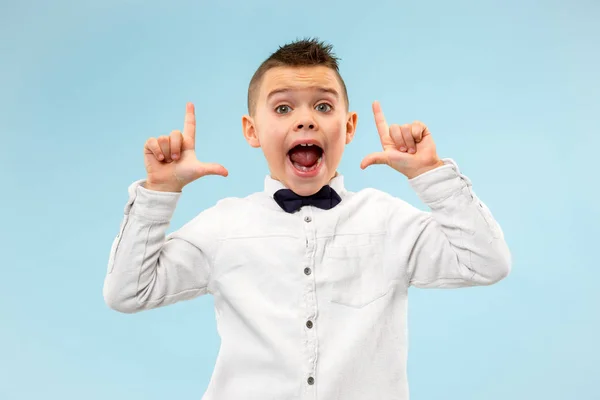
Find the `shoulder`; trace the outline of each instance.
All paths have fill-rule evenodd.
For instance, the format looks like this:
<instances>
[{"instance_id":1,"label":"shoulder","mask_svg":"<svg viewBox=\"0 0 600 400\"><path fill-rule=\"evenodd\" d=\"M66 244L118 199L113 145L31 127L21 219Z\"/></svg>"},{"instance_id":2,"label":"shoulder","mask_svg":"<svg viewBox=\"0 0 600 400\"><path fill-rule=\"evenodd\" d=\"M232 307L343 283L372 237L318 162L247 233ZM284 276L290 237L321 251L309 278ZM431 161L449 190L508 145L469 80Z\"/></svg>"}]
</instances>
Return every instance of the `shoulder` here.
<instances>
[{"instance_id":1,"label":"shoulder","mask_svg":"<svg viewBox=\"0 0 600 400\"><path fill-rule=\"evenodd\" d=\"M348 198L348 203L351 212L356 212L364 215L370 219L382 219L380 223L390 226L394 226L404 230L414 226L420 226L427 223L432 217L430 211L423 210L403 199L395 196L385 191L373 188L366 188L354 193L350 192Z\"/></svg>"},{"instance_id":2,"label":"shoulder","mask_svg":"<svg viewBox=\"0 0 600 400\"><path fill-rule=\"evenodd\" d=\"M201 211L195 218L213 218L222 220L228 217L234 217L247 212L252 206L252 198L256 195L254 194L244 197L225 197L217 200L215 204Z\"/></svg>"},{"instance_id":3,"label":"shoulder","mask_svg":"<svg viewBox=\"0 0 600 400\"><path fill-rule=\"evenodd\" d=\"M347 192L349 201L359 203L364 206L377 208L381 208L385 210L397 209L409 212L418 212L418 209L403 199L394 196L389 193L379 189L371 188L365 188L355 192Z\"/></svg>"},{"instance_id":4,"label":"shoulder","mask_svg":"<svg viewBox=\"0 0 600 400\"><path fill-rule=\"evenodd\" d=\"M263 216L267 209L261 205L261 199L264 203L264 193L258 192L242 197L225 197L220 199L213 205L200 211L188 224L190 228L205 229L209 229L216 238L223 238L231 235L231 233L248 226Z\"/></svg>"},{"instance_id":5,"label":"shoulder","mask_svg":"<svg viewBox=\"0 0 600 400\"><path fill-rule=\"evenodd\" d=\"M226 197L218 200L214 206L210 208L212 213L227 216L237 216L247 214L249 211L257 209L257 204L264 198L264 193L260 192L256 192L244 197Z\"/></svg>"}]
</instances>

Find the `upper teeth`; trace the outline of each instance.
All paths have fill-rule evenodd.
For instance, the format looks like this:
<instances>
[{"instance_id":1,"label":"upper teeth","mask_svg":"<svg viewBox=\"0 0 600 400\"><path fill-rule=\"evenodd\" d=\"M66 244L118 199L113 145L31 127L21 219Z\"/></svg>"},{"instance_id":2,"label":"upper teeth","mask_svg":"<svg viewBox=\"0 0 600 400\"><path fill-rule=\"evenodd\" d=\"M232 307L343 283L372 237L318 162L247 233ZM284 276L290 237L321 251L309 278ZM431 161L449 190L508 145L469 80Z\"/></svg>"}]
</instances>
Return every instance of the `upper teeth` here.
<instances>
[{"instance_id":1,"label":"upper teeth","mask_svg":"<svg viewBox=\"0 0 600 400\"><path fill-rule=\"evenodd\" d=\"M304 146L313 146L313 144L302 143L299 145Z\"/></svg>"}]
</instances>

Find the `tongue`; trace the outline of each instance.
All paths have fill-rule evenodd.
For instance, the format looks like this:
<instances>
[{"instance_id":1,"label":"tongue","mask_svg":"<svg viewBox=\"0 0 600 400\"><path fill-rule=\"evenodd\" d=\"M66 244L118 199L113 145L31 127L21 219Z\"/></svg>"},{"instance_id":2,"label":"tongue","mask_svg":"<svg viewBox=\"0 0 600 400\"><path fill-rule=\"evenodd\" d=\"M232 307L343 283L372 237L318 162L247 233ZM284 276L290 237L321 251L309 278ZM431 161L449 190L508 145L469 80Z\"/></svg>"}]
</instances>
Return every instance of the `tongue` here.
<instances>
[{"instance_id":1,"label":"tongue","mask_svg":"<svg viewBox=\"0 0 600 400\"><path fill-rule=\"evenodd\" d=\"M315 164L320 156L320 151L314 146L300 146L296 147L290 151L290 159L294 162L300 165L305 167L309 167Z\"/></svg>"}]
</instances>

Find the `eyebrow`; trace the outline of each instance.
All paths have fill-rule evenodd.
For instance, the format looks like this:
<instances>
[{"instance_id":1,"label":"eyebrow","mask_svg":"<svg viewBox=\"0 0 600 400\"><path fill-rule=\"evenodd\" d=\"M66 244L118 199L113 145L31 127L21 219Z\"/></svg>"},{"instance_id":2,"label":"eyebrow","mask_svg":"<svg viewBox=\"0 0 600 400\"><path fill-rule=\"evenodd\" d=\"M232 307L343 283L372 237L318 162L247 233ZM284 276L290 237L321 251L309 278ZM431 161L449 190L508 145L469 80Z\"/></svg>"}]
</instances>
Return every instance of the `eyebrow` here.
<instances>
[{"instance_id":1,"label":"eyebrow","mask_svg":"<svg viewBox=\"0 0 600 400\"><path fill-rule=\"evenodd\" d=\"M313 87L309 87L309 89L315 89L320 92L325 93L329 93L333 95L336 99L339 99L339 94L335 89L326 87L316 86L311 86ZM295 90L295 89L287 87L282 88L276 89L270 92L267 97L267 102L272 97L278 94L290 92Z\"/></svg>"}]
</instances>

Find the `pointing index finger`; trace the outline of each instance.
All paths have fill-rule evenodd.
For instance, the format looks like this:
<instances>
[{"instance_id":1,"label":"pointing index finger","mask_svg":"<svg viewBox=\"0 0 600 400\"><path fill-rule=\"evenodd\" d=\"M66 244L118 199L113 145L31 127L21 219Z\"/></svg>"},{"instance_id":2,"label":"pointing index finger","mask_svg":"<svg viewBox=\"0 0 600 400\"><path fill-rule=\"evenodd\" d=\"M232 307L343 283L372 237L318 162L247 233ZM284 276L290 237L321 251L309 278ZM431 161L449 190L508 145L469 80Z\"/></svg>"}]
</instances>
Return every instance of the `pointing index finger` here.
<instances>
[{"instance_id":1,"label":"pointing index finger","mask_svg":"<svg viewBox=\"0 0 600 400\"><path fill-rule=\"evenodd\" d=\"M387 123L379 102L375 101L372 106L377 130L381 138L389 136L389 127Z\"/></svg>"},{"instance_id":2,"label":"pointing index finger","mask_svg":"<svg viewBox=\"0 0 600 400\"><path fill-rule=\"evenodd\" d=\"M193 103L188 102L186 106L186 111L184 125L183 136L190 137L193 141L195 138L196 121L195 118L195 111Z\"/></svg>"}]
</instances>

